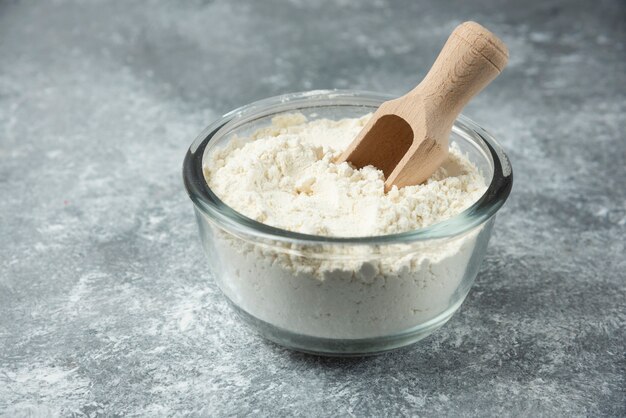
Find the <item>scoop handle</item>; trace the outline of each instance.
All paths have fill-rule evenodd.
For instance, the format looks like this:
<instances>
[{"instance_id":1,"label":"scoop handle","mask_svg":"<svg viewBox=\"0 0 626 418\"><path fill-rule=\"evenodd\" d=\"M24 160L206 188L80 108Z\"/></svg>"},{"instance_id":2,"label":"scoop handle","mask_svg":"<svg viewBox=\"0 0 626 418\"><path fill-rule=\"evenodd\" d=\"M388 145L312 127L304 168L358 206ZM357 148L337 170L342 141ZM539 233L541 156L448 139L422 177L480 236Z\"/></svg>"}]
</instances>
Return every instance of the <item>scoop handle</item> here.
<instances>
[{"instance_id":1,"label":"scoop handle","mask_svg":"<svg viewBox=\"0 0 626 418\"><path fill-rule=\"evenodd\" d=\"M508 50L503 41L481 25L475 22L468 21L461 24L453 31L427 75L419 85L407 95L418 94L423 100L428 114L437 115L440 124L451 126L465 105L479 92L501 73L508 61Z\"/></svg>"}]
</instances>

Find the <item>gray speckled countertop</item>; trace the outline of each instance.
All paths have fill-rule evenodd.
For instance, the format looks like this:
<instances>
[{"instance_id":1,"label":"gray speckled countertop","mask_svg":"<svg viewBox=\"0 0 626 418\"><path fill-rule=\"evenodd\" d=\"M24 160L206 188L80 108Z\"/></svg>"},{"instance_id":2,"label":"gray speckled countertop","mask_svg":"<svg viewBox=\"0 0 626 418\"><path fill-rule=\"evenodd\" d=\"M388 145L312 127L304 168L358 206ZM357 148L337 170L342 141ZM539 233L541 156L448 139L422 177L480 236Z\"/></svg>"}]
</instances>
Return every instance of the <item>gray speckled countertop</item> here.
<instances>
[{"instance_id":1,"label":"gray speckled countertop","mask_svg":"<svg viewBox=\"0 0 626 418\"><path fill-rule=\"evenodd\" d=\"M0 1L0 416L174 415L434 415L619 416L626 415L626 257L626 5L623 1L573 2L549 0L505 4L494 0L442 2L384 1L192 1L184 2ZM181 162L194 136L221 113L254 100L286 92L325 88L352 88L402 93L419 81L452 28L466 18L477 20L502 36L512 50L509 68L464 111L493 132L509 153L515 172L514 192L499 216L486 261L464 306L443 329L412 348L367 359L328 359L293 353L259 339L234 316L214 284L199 243L191 206L181 183Z\"/></svg>"}]
</instances>

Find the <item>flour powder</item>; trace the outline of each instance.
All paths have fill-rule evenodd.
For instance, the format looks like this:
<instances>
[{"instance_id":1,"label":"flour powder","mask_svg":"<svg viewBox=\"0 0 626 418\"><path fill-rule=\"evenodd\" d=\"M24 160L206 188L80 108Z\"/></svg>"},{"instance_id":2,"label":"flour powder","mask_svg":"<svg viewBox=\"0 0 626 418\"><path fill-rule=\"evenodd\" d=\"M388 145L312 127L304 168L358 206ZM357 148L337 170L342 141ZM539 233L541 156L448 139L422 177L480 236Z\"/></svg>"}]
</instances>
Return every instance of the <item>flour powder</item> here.
<instances>
[{"instance_id":1,"label":"flour powder","mask_svg":"<svg viewBox=\"0 0 626 418\"><path fill-rule=\"evenodd\" d=\"M231 139L226 146L214 149L205 159L204 170L207 182L216 195L235 210L257 221L283 229L309 234L338 237L374 236L403 232L427 226L456 215L474 203L486 190L485 180L476 167L455 146L451 147L448 160L423 184L384 192L384 177L382 172L371 166L356 170L347 163L335 164L336 159L358 133L370 116L336 121L325 119L309 121L301 114L289 114L275 117L270 126L258 130L249 137ZM326 246L269 245L247 242L216 227L213 231L213 252L219 259L216 275L221 288L232 301L252 315L271 324L296 333L327 338L365 338L389 335L406 330L435 318L465 296L460 288L480 230L474 230L452 239L407 244Z\"/></svg>"}]
</instances>

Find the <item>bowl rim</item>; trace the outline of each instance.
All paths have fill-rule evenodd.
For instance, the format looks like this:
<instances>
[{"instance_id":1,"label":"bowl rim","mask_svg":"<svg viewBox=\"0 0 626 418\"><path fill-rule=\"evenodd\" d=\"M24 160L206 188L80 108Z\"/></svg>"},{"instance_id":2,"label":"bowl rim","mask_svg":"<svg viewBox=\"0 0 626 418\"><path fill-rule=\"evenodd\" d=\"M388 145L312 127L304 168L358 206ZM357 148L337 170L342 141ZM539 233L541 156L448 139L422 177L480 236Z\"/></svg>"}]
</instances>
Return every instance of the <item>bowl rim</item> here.
<instances>
[{"instance_id":1,"label":"bowl rim","mask_svg":"<svg viewBox=\"0 0 626 418\"><path fill-rule=\"evenodd\" d=\"M469 207L457 215L426 227L398 233L384 235L357 237L341 237L313 235L296 232L267 225L245 216L227 205L212 192L204 177L203 166L205 150L210 141L223 131L227 131L237 123L241 125L271 115L306 108L329 106L360 106L376 105L395 97L375 92L355 90L315 90L280 95L257 101L230 111L213 122L200 133L189 148L183 162L183 181L188 194L196 209L227 231L243 239L255 241L266 240L291 244L396 244L447 238L458 236L488 221L502 206L510 194L513 178L512 167L506 154L495 138L480 126L464 115L460 115L455 122L455 127L465 133L470 133L469 137L490 157L494 175L484 194Z\"/></svg>"}]
</instances>

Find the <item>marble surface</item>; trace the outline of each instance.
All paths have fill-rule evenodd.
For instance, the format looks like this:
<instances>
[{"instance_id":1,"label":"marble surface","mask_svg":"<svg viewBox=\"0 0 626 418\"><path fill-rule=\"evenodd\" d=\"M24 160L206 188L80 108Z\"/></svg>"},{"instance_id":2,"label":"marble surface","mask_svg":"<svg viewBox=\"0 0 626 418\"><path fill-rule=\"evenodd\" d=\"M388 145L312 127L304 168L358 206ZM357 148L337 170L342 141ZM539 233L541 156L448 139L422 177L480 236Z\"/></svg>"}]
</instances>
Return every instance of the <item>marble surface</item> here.
<instances>
[{"instance_id":1,"label":"marble surface","mask_svg":"<svg viewBox=\"0 0 626 418\"><path fill-rule=\"evenodd\" d=\"M437 2L433 1L145 1L4 1L0 10L0 416L159 416L163 415L434 416L624 416L626 412L626 263L625 259L626 209L626 4L622 1ZM516 175L512 196L499 215L489 251L473 289L462 308L444 328L414 347L373 358L344 360L295 354L259 339L233 315L214 284L199 243L191 205L181 183L181 162L192 139L217 115L254 100L286 92L326 88L355 88L402 94L422 77L452 27L466 19L475 19L502 36L512 50L509 68L464 111L494 133L508 152Z\"/></svg>"}]
</instances>

